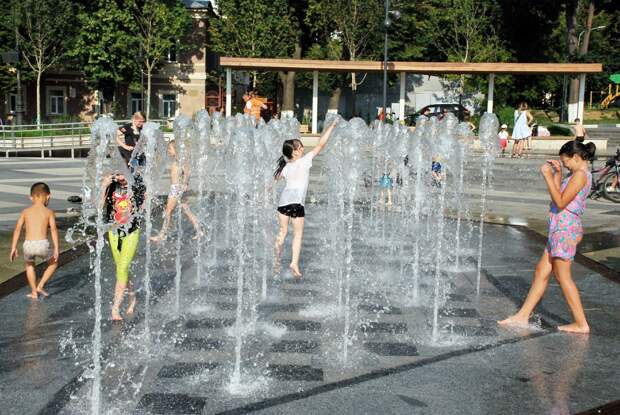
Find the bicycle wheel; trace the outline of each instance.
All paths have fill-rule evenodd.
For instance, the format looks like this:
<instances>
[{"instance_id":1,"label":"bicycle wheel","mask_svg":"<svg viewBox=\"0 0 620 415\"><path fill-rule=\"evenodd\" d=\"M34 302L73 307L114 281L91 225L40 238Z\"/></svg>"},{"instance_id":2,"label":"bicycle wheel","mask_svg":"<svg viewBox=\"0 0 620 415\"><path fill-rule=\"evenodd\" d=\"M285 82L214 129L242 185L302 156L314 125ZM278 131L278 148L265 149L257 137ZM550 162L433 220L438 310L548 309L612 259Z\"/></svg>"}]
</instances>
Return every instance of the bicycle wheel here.
<instances>
[{"instance_id":1,"label":"bicycle wheel","mask_svg":"<svg viewBox=\"0 0 620 415\"><path fill-rule=\"evenodd\" d=\"M607 191L608 187L611 187L612 181L616 176L613 174L609 174L605 179L603 186L603 191L606 198L616 203L620 203L620 187L617 183L616 186L615 191Z\"/></svg>"}]
</instances>

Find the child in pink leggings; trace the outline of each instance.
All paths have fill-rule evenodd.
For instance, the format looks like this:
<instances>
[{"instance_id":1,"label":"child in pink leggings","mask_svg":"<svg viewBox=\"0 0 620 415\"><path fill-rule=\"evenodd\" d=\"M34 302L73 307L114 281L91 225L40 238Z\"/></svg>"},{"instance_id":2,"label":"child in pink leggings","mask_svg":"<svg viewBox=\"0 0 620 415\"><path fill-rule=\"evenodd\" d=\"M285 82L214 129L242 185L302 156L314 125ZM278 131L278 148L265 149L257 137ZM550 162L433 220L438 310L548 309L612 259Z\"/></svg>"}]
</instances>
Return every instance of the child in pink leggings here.
<instances>
[{"instance_id":1,"label":"child in pink leggings","mask_svg":"<svg viewBox=\"0 0 620 415\"><path fill-rule=\"evenodd\" d=\"M581 218L585 210L586 199L590 191L592 180L588 163L593 159L596 148L592 142L585 144L575 141L569 141L562 146L559 153L561 160L549 160L540 168L552 200L550 207L548 241L545 250L536 267L534 278L526 299L518 312L498 324L526 326L530 316L541 299L548 285L551 272L554 274L560 285L574 319L574 323L557 327L562 331L578 333L589 333L589 328L577 288L571 276L571 264L575 256L577 244L581 241L583 234ZM562 180L561 165L570 170L571 174Z\"/></svg>"}]
</instances>

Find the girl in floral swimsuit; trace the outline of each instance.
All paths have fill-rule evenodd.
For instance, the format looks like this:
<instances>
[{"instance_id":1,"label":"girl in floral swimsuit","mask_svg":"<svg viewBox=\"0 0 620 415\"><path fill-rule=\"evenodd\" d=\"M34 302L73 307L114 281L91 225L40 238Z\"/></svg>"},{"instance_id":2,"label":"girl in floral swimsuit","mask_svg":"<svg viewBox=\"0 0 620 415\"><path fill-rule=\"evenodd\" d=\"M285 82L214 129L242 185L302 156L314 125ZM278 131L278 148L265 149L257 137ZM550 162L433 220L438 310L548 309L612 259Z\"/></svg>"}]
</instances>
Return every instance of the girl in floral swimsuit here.
<instances>
[{"instance_id":1,"label":"girl in floral swimsuit","mask_svg":"<svg viewBox=\"0 0 620 415\"><path fill-rule=\"evenodd\" d=\"M557 328L562 331L580 333L589 333L589 328L577 288L571 276L571 265L575 255L577 244L581 241L583 234L581 218L585 210L585 202L590 190L592 180L588 163L594 158L595 146L592 142L585 144L575 141L569 141L563 145L559 153L561 161L549 160L540 168L552 200L550 207L548 241L544 252L536 267L534 279L526 299L517 313L499 322L500 324L526 326L530 316L541 299L548 285L551 272L554 274L560 285L575 322ZM570 170L571 174L562 181L561 165Z\"/></svg>"}]
</instances>

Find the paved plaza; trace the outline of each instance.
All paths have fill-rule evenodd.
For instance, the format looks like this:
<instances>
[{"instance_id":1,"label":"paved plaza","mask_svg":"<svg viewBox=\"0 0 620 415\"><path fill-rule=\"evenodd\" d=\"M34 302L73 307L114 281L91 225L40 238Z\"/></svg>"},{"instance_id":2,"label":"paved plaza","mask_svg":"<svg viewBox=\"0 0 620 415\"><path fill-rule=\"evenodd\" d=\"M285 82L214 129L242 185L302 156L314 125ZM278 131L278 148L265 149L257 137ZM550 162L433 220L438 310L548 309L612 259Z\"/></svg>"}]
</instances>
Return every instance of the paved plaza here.
<instances>
[{"instance_id":1,"label":"paved plaza","mask_svg":"<svg viewBox=\"0 0 620 415\"><path fill-rule=\"evenodd\" d=\"M547 198L536 170L539 160L498 160L493 172L494 189L488 195L488 221L484 243L480 294L476 293L476 260L473 252L465 257L462 269L444 273L447 298L439 311L439 338L430 339L432 264L425 264L421 298L427 299L415 304L402 297L385 272L396 267L393 256L359 240L353 257L365 276L352 279L349 326L352 340L346 362L343 358L343 317L334 301L335 289L324 261L323 205L309 205L304 244L304 279L296 283L285 273L268 281L268 299L258 302L256 325L249 330L241 347L241 382L231 386L230 377L235 359L234 327L237 299L234 252L214 245L217 259L201 277L196 273L194 246L188 245L182 255L183 277L179 292L175 286L175 260L167 248L155 248L152 283L155 300L149 312L150 341L145 338L144 291L140 289L138 315L118 325L107 320L114 279L108 249L104 250L103 286L102 413L167 414L378 414L479 414L618 413L618 397L620 317L620 286L617 279L617 206L607 201L590 201L584 221L588 231L573 270L592 329L590 336L568 335L554 330L571 319L557 283L553 282L535 314L536 325L525 329L504 329L494 322L515 310L527 291L536 261L542 251ZM50 298L34 302L26 300L24 288L0 298L0 310L6 318L0 337L0 390L6 414L89 414L92 377L93 277L89 270L89 256L76 253L69 265L62 266L49 284ZM52 186L53 208L69 218L65 210L76 206L63 200L80 192L83 160L12 160L0 162L0 190L3 194L2 229L8 233L18 211L26 205L29 185L43 179ZM474 159L466 166L470 215L477 215L479 173ZM309 200L321 200L321 177L311 177ZM388 228L398 226L398 198L393 212L382 212ZM598 255L611 257L601 271L590 260ZM140 248L135 272L143 270L144 247ZM219 237L227 232L224 218L219 217ZM182 298L183 310L175 309L176 298ZM586 412L601 407L603 412Z\"/></svg>"}]
</instances>

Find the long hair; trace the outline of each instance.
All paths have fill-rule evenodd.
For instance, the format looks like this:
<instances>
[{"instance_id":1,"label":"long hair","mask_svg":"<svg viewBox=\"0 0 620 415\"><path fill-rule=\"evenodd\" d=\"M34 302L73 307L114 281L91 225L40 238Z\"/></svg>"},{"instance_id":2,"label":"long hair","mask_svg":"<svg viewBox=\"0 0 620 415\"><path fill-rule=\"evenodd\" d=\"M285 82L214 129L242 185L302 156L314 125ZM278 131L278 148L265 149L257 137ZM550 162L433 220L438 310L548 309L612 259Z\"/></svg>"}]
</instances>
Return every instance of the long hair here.
<instances>
[{"instance_id":1,"label":"long hair","mask_svg":"<svg viewBox=\"0 0 620 415\"><path fill-rule=\"evenodd\" d=\"M569 157L573 157L576 154L580 156L583 160L590 161L594 160L595 156L596 147L593 142L589 142L584 144L575 140L572 140L565 143L561 148L558 155L565 155Z\"/></svg>"},{"instance_id":2,"label":"long hair","mask_svg":"<svg viewBox=\"0 0 620 415\"><path fill-rule=\"evenodd\" d=\"M293 151L303 147L303 143L298 139L291 139L289 140L285 140L283 144L282 151L282 156L278 159L277 163L277 167L274 173L274 178L278 178L286 165L287 161L291 159L293 155Z\"/></svg>"},{"instance_id":3,"label":"long hair","mask_svg":"<svg viewBox=\"0 0 620 415\"><path fill-rule=\"evenodd\" d=\"M524 101L519 104L519 111L527 111L528 109L528 104Z\"/></svg>"}]
</instances>

